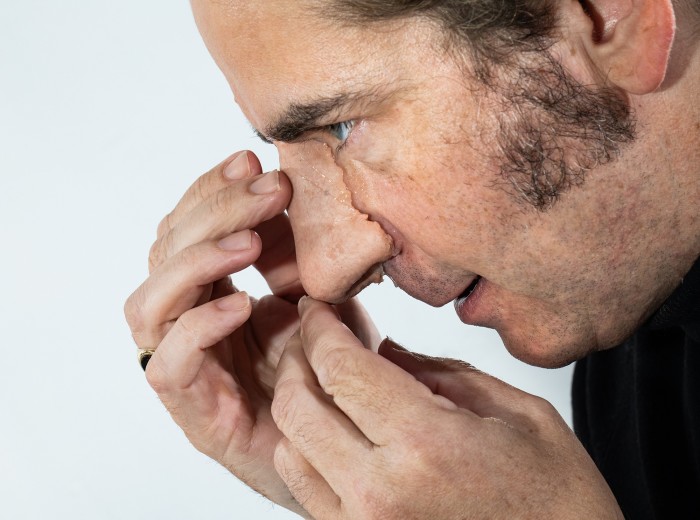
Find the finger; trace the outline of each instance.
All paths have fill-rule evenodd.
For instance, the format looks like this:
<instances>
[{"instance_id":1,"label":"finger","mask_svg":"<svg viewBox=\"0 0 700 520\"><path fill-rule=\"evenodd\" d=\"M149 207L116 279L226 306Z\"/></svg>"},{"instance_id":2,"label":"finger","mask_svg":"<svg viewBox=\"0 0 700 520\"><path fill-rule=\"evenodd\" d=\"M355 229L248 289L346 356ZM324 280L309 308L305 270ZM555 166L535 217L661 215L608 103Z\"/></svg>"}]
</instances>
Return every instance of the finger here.
<instances>
[{"instance_id":1,"label":"finger","mask_svg":"<svg viewBox=\"0 0 700 520\"><path fill-rule=\"evenodd\" d=\"M250 319L252 340L247 342L251 365L251 370L263 393L271 400L273 395L276 374L279 361L285 346L293 334L298 330L299 322L297 309L295 305L274 295L267 295L255 304L255 310Z\"/></svg>"},{"instance_id":2,"label":"finger","mask_svg":"<svg viewBox=\"0 0 700 520\"><path fill-rule=\"evenodd\" d=\"M158 238L177 225L181 218L202 202L218 191L236 181L258 175L263 172L259 161L255 154L249 151L241 151L232 155L196 180L185 193L174 209L161 222L158 227Z\"/></svg>"},{"instance_id":3,"label":"finger","mask_svg":"<svg viewBox=\"0 0 700 520\"><path fill-rule=\"evenodd\" d=\"M212 294L212 283L225 278L230 274L241 270L251 265L261 250L261 240L254 232L244 230L228 236L220 241L209 241L198 243L181 251L160 265L136 291L129 297L125 306L125 313L135 341L142 348L152 348L160 343L174 321L191 308L208 301ZM216 297L225 296L218 293Z\"/></svg>"},{"instance_id":4,"label":"finger","mask_svg":"<svg viewBox=\"0 0 700 520\"><path fill-rule=\"evenodd\" d=\"M215 281L212 286L211 296L210 299L218 299L232 294L238 291L233 284L230 276L224 276L224 277Z\"/></svg>"},{"instance_id":5,"label":"finger","mask_svg":"<svg viewBox=\"0 0 700 520\"><path fill-rule=\"evenodd\" d=\"M321 474L335 492L342 497L344 493L352 493L352 483L347 480L347 467L364 467L369 456L374 450L374 446L320 388L304 354L299 335L295 334L289 341L278 366L277 379L271 411L273 419L283 434L309 463Z\"/></svg>"},{"instance_id":6,"label":"finger","mask_svg":"<svg viewBox=\"0 0 700 520\"><path fill-rule=\"evenodd\" d=\"M275 450L274 457L275 468L294 498L313 518L331 520L342 517L340 513L341 502L338 496L323 478L294 447L288 440L283 438L278 444Z\"/></svg>"},{"instance_id":7,"label":"finger","mask_svg":"<svg viewBox=\"0 0 700 520\"><path fill-rule=\"evenodd\" d=\"M376 352L382 340L380 334L370 316L357 298L353 298L343 303L335 306L341 320L363 344L366 348Z\"/></svg>"},{"instance_id":8,"label":"finger","mask_svg":"<svg viewBox=\"0 0 700 520\"><path fill-rule=\"evenodd\" d=\"M305 293L300 281L295 249L294 239L288 216L283 213L257 226L256 230L260 235L263 241L263 250L255 265L256 269L261 273L271 290L272 294L296 303Z\"/></svg>"},{"instance_id":9,"label":"finger","mask_svg":"<svg viewBox=\"0 0 700 520\"><path fill-rule=\"evenodd\" d=\"M433 393L443 396L461 408L469 410L482 418L495 417L514 425L524 426L528 428L534 427L533 415L537 413L537 406L547 407L544 400L516 388L477 369L468 363L458 360L432 357L408 351L388 338L380 345L379 354L414 376L419 381L426 385Z\"/></svg>"},{"instance_id":10,"label":"finger","mask_svg":"<svg viewBox=\"0 0 700 520\"><path fill-rule=\"evenodd\" d=\"M456 406L442 397L436 396L426 387L405 371L377 354L364 348L361 343L340 320L329 305L307 297L300 300L301 337L305 353L322 389L333 398L335 403L363 433L369 440L378 445L386 445L392 442L394 432L405 431L405 421L425 416L427 410L438 408L443 411L447 408L454 410Z\"/></svg>"},{"instance_id":11,"label":"finger","mask_svg":"<svg viewBox=\"0 0 700 520\"><path fill-rule=\"evenodd\" d=\"M157 348L146 369L146 378L175 419L187 431L197 431L211 426L211 418L217 415L219 403L217 398L221 392L227 391L233 401L240 403L242 392L235 380L218 378L214 392L211 387L212 383L209 377L198 377L206 367L208 358L210 363L215 359L208 349L225 338L242 325L250 314L250 303L246 293L237 293L226 298L208 303L183 314Z\"/></svg>"},{"instance_id":12,"label":"finger","mask_svg":"<svg viewBox=\"0 0 700 520\"><path fill-rule=\"evenodd\" d=\"M266 174L237 183L219 190L194 208L171 229L158 238L152 247L149 256L149 266L151 271L170 257L187 247L204 240L213 240L244 229L250 229L284 211L291 196L291 185L288 179L277 171L273 171Z\"/></svg>"}]
</instances>

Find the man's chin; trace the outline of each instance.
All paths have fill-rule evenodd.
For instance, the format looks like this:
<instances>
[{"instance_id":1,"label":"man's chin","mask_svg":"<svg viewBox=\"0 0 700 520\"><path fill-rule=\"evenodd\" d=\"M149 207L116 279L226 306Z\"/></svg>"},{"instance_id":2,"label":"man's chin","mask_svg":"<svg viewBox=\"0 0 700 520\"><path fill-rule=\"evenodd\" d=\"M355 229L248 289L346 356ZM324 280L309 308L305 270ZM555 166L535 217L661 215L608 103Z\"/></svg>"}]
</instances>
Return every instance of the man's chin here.
<instances>
[{"instance_id":1,"label":"man's chin","mask_svg":"<svg viewBox=\"0 0 700 520\"><path fill-rule=\"evenodd\" d=\"M593 341L570 337L566 338L561 336L545 334L534 335L518 333L506 332L496 329L509 353L517 359L530 365L545 368L560 368L568 365L586 356L597 349Z\"/></svg>"}]
</instances>

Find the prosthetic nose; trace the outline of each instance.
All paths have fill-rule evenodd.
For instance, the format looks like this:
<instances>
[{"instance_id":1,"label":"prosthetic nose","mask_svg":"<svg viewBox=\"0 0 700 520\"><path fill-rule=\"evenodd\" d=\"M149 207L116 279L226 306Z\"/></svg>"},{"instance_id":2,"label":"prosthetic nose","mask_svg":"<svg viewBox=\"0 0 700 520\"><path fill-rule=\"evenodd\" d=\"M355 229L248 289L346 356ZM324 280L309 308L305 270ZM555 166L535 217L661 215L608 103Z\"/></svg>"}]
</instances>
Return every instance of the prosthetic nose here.
<instances>
[{"instance_id":1,"label":"prosthetic nose","mask_svg":"<svg viewBox=\"0 0 700 520\"><path fill-rule=\"evenodd\" d=\"M353 206L351 194L344 182L344 172L335 162L329 147L316 143L279 146L281 169L288 175L293 186L293 195L288 211L293 231L301 283L308 294L313 298L331 303L340 303L353 296L369 284L380 282L383 276L382 263L392 256L392 241L377 222L370 221L368 217Z\"/></svg>"}]
</instances>

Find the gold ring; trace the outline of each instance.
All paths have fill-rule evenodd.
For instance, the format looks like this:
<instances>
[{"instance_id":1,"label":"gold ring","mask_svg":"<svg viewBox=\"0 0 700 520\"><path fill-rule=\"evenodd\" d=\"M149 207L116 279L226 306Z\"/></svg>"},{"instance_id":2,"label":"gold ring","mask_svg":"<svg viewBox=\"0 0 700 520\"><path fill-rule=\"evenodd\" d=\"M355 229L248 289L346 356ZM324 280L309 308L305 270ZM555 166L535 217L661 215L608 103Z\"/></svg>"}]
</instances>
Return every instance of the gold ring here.
<instances>
[{"instance_id":1,"label":"gold ring","mask_svg":"<svg viewBox=\"0 0 700 520\"><path fill-rule=\"evenodd\" d=\"M141 367L145 371L148 363L155 352L155 349L138 349L138 360Z\"/></svg>"}]
</instances>

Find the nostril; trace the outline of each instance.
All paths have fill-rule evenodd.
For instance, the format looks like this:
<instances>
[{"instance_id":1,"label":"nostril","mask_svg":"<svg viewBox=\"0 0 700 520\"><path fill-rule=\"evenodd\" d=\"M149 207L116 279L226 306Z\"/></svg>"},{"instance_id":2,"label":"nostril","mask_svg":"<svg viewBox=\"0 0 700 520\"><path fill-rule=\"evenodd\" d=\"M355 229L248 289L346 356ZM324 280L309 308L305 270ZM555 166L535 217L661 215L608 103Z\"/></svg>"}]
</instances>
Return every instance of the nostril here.
<instances>
[{"instance_id":1,"label":"nostril","mask_svg":"<svg viewBox=\"0 0 700 520\"><path fill-rule=\"evenodd\" d=\"M358 294L368 286L374 283L378 284L382 282L385 275L382 262L374 265L358 280L350 287L346 294L345 300L349 299Z\"/></svg>"},{"instance_id":2,"label":"nostril","mask_svg":"<svg viewBox=\"0 0 700 520\"><path fill-rule=\"evenodd\" d=\"M364 216L355 210L353 218L334 224L296 219L292 219L297 251L297 258L301 283L308 294L314 298L332 303L343 301L354 295L371 283L379 283L383 276L382 263L392 256L392 242L377 223L368 221Z\"/></svg>"},{"instance_id":3,"label":"nostril","mask_svg":"<svg viewBox=\"0 0 700 520\"><path fill-rule=\"evenodd\" d=\"M319 287L314 290L315 294L308 294L315 299L332 304L340 304L345 302L357 295L368 286L374 283L382 283L384 275L383 265L380 263L374 265L358 279L347 288L339 287Z\"/></svg>"}]
</instances>

